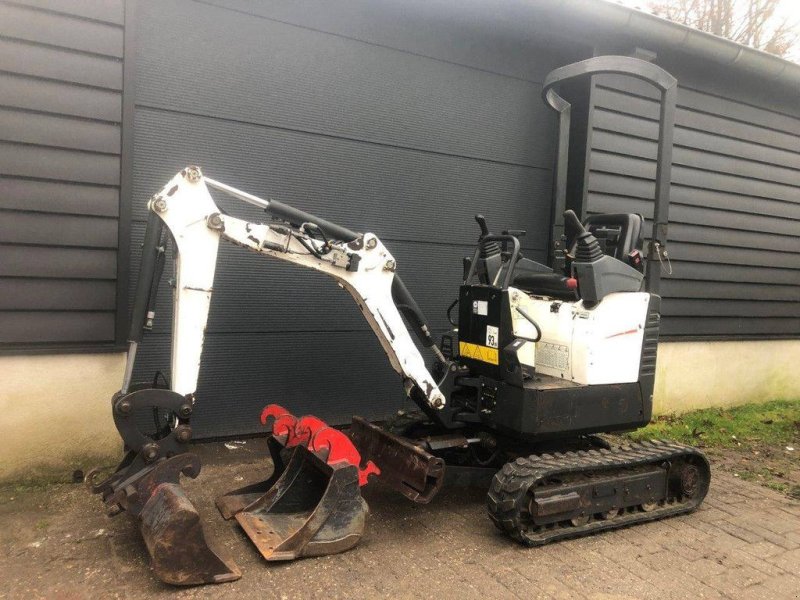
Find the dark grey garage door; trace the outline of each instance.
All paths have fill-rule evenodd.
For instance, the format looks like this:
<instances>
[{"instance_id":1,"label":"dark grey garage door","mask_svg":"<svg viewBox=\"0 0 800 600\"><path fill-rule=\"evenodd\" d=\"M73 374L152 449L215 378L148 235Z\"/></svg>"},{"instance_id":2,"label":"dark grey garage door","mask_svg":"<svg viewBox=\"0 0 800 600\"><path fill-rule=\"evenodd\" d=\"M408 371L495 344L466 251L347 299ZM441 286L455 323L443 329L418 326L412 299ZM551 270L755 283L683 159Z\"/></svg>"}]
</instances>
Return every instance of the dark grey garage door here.
<instances>
[{"instance_id":1,"label":"dark grey garage door","mask_svg":"<svg viewBox=\"0 0 800 600\"><path fill-rule=\"evenodd\" d=\"M528 229L525 245L530 256L543 260L547 243L554 117L540 102L541 80L550 69L580 56L546 50L530 39L508 36L490 7L458 11L429 2L199 2L173 0L138 2L133 219L133 249L142 241L145 200L185 164L199 164L210 176L261 196L274 198L356 229L378 233L397 258L400 271L438 333L448 329L444 311L458 291L462 256L470 252L478 232L472 216L481 211L496 231L512 226ZM355 413L380 418L403 405L400 383L349 296L326 278L227 246L221 250L198 394L195 431L202 437L257 432L259 409L269 401L342 423ZM168 365L168 299L164 293L157 330L146 341L137 371L143 378ZM218 197L222 208L254 220L264 216Z\"/></svg>"}]
</instances>

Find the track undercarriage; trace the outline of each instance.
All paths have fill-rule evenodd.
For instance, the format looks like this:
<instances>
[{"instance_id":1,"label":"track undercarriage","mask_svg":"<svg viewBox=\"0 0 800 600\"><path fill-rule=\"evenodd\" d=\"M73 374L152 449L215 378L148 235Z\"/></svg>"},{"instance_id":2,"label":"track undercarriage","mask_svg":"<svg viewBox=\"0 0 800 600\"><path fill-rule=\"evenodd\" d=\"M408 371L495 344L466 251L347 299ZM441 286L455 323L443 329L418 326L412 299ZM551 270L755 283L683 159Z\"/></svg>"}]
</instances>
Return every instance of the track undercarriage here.
<instances>
[{"instance_id":1,"label":"track undercarriage","mask_svg":"<svg viewBox=\"0 0 800 600\"><path fill-rule=\"evenodd\" d=\"M437 491L444 484L488 488L487 505L489 516L498 528L520 543L533 546L688 513L700 506L709 488L710 470L706 457L696 448L664 441L632 443L612 448L605 439L591 435L534 444L495 436L489 432L473 431L467 434L437 431L432 423L405 415L387 424L388 431L383 431L372 425L366 434L362 420L355 420L351 435L364 456L373 460L383 470L386 463L381 454L389 454L391 477L380 477L382 481L416 502L428 503L434 493L416 495L408 492L414 487ZM405 461L410 464L406 471L413 477L404 478L400 470ZM404 460L401 443L414 449Z\"/></svg>"},{"instance_id":2,"label":"track undercarriage","mask_svg":"<svg viewBox=\"0 0 800 600\"><path fill-rule=\"evenodd\" d=\"M537 546L551 542L691 512L701 504L709 488L710 474L708 460L697 449L674 443L654 441L623 446L618 448L535 455L519 458L507 463L494 476L488 495L489 516L498 528L514 539L528 546Z\"/></svg>"}]
</instances>

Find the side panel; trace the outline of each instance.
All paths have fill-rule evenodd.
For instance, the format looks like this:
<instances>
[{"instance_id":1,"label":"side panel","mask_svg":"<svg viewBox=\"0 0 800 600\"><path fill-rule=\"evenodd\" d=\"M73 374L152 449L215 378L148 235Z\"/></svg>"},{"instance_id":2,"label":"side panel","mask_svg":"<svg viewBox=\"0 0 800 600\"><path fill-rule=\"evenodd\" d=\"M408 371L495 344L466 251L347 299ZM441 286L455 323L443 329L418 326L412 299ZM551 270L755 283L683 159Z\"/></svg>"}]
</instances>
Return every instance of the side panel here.
<instances>
[{"instance_id":1,"label":"side panel","mask_svg":"<svg viewBox=\"0 0 800 600\"><path fill-rule=\"evenodd\" d=\"M586 385L629 383L638 381L644 331L650 294L642 293L611 293L597 306L591 310L584 309L581 302L574 303L535 298L531 298L526 309L542 329L543 335L536 349L536 370L540 373Z\"/></svg>"},{"instance_id":2,"label":"side panel","mask_svg":"<svg viewBox=\"0 0 800 600\"><path fill-rule=\"evenodd\" d=\"M117 264L120 221L120 172L124 22L124 0L97 2L19 0L0 3L0 354L115 350L117 301L113 298L120 270Z\"/></svg>"},{"instance_id":3,"label":"side panel","mask_svg":"<svg viewBox=\"0 0 800 600\"><path fill-rule=\"evenodd\" d=\"M629 383L638 381L642 345L648 304L650 295L646 293L620 293L609 295L592 311L576 311L575 326L573 332L573 347L574 351L573 380L578 383L583 383L591 385Z\"/></svg>"}]
</instances>

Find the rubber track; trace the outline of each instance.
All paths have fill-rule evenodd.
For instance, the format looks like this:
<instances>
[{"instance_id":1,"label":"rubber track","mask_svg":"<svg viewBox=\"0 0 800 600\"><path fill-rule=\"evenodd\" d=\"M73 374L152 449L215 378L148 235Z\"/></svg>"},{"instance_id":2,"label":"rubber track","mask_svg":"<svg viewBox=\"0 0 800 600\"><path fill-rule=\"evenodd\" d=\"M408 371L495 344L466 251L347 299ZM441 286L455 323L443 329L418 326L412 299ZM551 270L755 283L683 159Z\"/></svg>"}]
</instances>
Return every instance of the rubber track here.
<instances>
[{"instance_id":1,"label":"rubber track","mask_svg":"<svg viewBox=\"0 0 800 600\"><path fill-rule=\"evenodd\" d=\"M696 448L676 443L655 441L636 443L616 448L537 455L522 457L508 463L494 476L487 498L489 516L498 528L525 545L536 546L563 539L578 537L596 532L647 522L691 512L701 504L707 492L710 481L710 469L706 457ZM599 473L690 458L700 459L692 461L700 470L700 481L697 495L687 501L664 505L649 512L625 512L617 517L607 520L593 520L582 526L565 526L543 527L538 530L529 530L521 517L527 512L528 490L539 482L545 482L554 477L585 472Z\"/></svg>"}]
</instances>

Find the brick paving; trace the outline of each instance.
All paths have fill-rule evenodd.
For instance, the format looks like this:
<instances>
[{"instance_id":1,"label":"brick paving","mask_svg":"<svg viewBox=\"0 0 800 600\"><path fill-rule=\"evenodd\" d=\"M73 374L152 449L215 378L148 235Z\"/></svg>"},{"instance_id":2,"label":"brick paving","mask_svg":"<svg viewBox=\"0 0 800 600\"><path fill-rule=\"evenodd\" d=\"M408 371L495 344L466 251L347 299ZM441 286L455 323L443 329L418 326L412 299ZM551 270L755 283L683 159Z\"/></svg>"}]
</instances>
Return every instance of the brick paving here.
<instances>
[{"instance_id":1,"label":"brick paving","mask_svg":"<svg viewBox=\"0 0 800 600\"><path fill-rule=\"evenodd\" d=\"M256 478L266 468L255 460L262 450L249 441L247 447L206 463L199 481L188 482L185 487L205 519L208 536L243 568L243 578L235 583L176 590L160 583L148 571L143 545L133 524L125 517L105 518L98 502L80 486L60 486L46 490L0 492L0 598L148 598L166 596L197 598L431 598L654 599L715 598L800 599L800 504L777 493L723 473L714 472L711 490L701 510L689 515L535 549L522 548L496 532L485 513L484 491L448 489L428 506L417 506L375 484L364 492L371 509L367 533L357 548L345 554L280 564L266 564L234 524L224 522L212 506L215 494Z\"/></svg>"}]
</instances>

